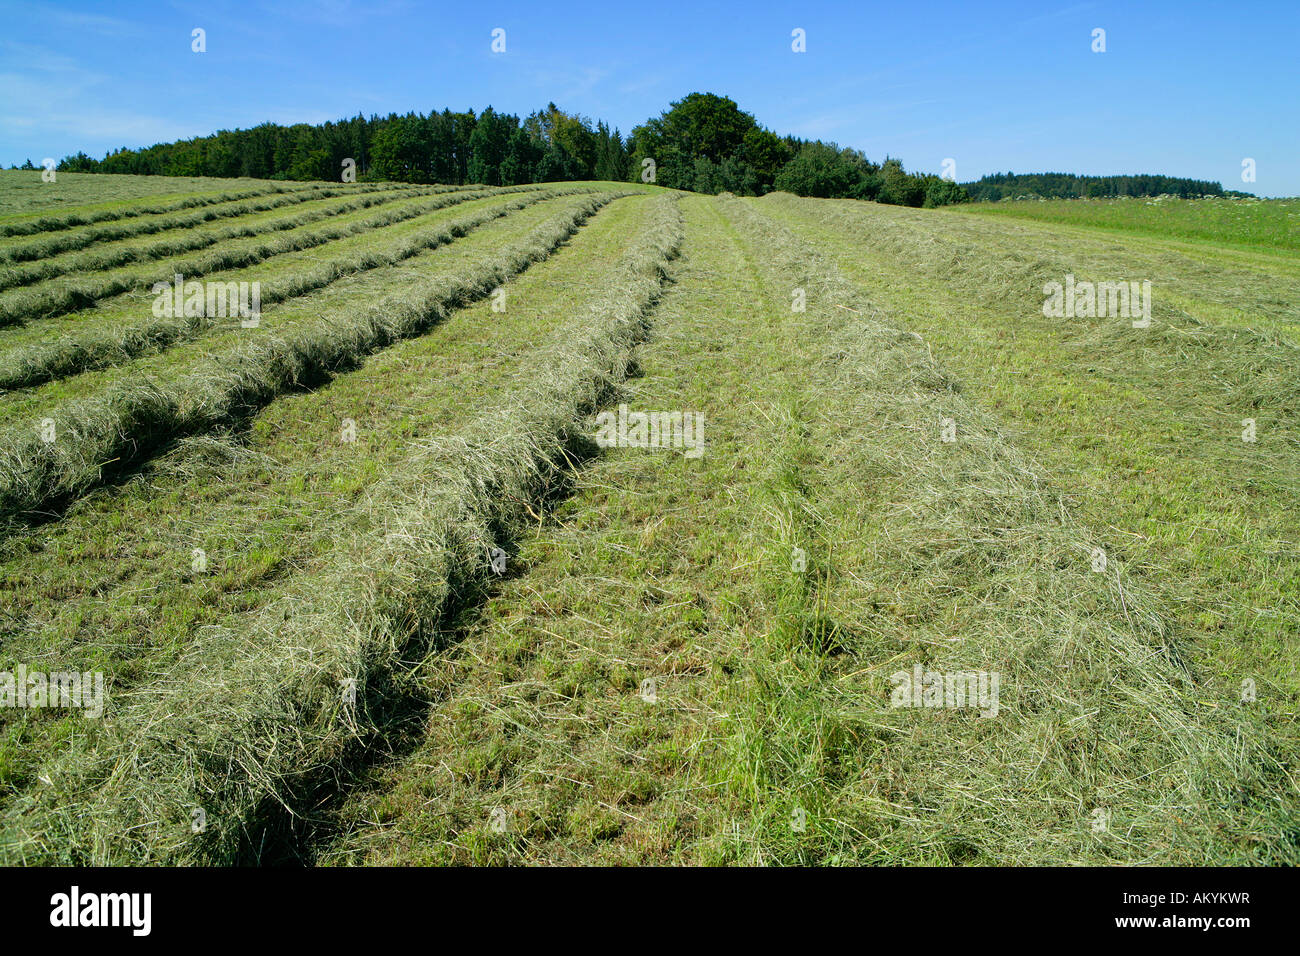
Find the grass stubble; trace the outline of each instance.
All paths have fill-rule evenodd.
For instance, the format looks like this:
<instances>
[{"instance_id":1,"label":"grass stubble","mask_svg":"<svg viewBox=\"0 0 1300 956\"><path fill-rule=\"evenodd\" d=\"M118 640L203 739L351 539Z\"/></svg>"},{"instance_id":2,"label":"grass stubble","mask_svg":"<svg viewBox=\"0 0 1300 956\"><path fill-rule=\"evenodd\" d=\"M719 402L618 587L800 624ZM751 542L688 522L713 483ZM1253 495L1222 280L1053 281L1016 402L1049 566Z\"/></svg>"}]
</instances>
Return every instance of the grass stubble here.
<instances>
[{"instance_id":1,"label":"grass stubble","mask_svg":"<svg viewBox=\"0 0 1300 956\"><path fill-rule=\"evenodd\" d=\"M10 862L219 863L295 854L317 862L505 862L1294 864L1299 856L1291 704L1239 699L1233 681L1207 667L1217 649L1251 660L1241 641L1214 645L1188 624L1181 602L1198 597L1150 572L1176 550L1165 540L1140 553L1094 507L1106 484L1093 472L1083 496L1023 413L1026 397L976 371L992 352L928 326L957 293L1005 294L1012 309L1063 266L1083 275L1108 262L1104 248L980 257L938 229L905 234L886 212L871 240L921 278L915 303L836 265L842 205L658 195L649 226L609 273L608 286L525 378L450 434L419 439L351 504L323 561L285 581L273 601L196 632L177 657L129 688L104 721L72 735L5 811L3 853ZM169 442L249 423L276 397L353 368L359 358L416 336L553 252L614 194L587 196L478 267L300 327L166 382L124 388L77 411L56 447L6 443L0 510L13 521L76 498ZM1277 330L1287 313L1262 291L1252 301L1274 326L1261 331L1193 319L1182 305L1203 302L1214 319L1230 306L1186 260L1184 299L1160 307L1155 338L1093 324L1071 345L1105 359L1137 350L1166 375L1193 350L1227 378L1278 424L1280 441L1249 463L1269 502L1293 485L1291 346ZM591 447L591 415L619 400L706 412L705 457ZM892 673L922 669L1000 674L998 711L890 707ZM488 559L500 547L524 570L497 581ZM1216 466L1247 461L1204 443L1193 447ZM637 696L645 676L657 679L657 701ZM1179 473L1156 461L1155 480L1174 485ZM1291 651L1280 631L1269 644L1282 661ZM1091 567L1097 548L1109 555L1104 574ZM1274 664L1265 687L1288 686Z\"/></svg>"},{"instance_id":2,"label":"grass stubble","mask_svg":"<svg viewBox=\"0 0 1300 956\"><path fill-rule=\"evenodd\" d=\"M615 271L605 294L590 306L572 337L554 350L547 373L473 422L456 438L415 448L407 462L390 470L358 506L357 536L331 566L299 583L299 590L231 630L217 628L201 636L184 658L106 723L94 745L73 746L48 774L63 782L24 808L17 825L27 838L7 843L15 857L124 861L217 862L258 850L249 840L264 817L283 812L283 799L339 761L367 735L393 665L432 633L445 607L478 588L490 572L488 553L531 525L533 511L574 459L591 451L578 424L622 377L681 234L674 202L664 197L650 229ZM536 241L509 259L517 267L544 257L586 217L577 214L559 229L538 229ZM482 276L466 277L457 303L484 293L506 278L487 266ZM206 807L208 827L199 835L190 833L189 810ZM356 707L339 691L344 681L356 681ZM588 216L612 197L597 196L584 207Z\"/></svg>"}]
</instances>

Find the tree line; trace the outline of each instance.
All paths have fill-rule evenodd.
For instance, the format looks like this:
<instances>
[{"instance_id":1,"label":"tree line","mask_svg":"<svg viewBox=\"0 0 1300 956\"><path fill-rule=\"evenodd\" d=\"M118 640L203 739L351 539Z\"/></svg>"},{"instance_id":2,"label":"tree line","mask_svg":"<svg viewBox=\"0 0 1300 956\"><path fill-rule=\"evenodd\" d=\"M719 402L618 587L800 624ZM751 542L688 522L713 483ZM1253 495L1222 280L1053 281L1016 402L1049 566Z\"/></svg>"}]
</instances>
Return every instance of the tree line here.
<instances>
[{"instance_id":1,"label":"tree line","mask_svg":"<svg viewBox=\"0 0 1300 956\"><path fill-rule=\"evenodd\" d=\"M666 112L633 129L628 141L632 170L644 169L645 160L652 160L660 185L708 193L727 191L740 195L760 195L775 189L818 198L854 198L908 206L934 206L966 201L966 194L957 184L936 176L907 173L898 159L886 158L880 165L870 161L859 151L820 141L779 136L758 124L752 115L743 111L730 98L696 92L671 105Z\"/></svg>"},{"instance_id":2,"label":"tree line","mask_svg":"<svg viewBox=\"0 0 1300 956\"><path fill-rule=\"evenodd\" d=\"M777 189L807 196L867 199L910 206L939 205L967 199L960 186L936 176L907 173L897 158L874 164L858 151L819 141L778 135L764 127L728 97L693 92L625 137L606 123L560 110L554 103L523 118L493 110L372 115L319 124L280 125L272 123L138 149L120 148L97 160L82 152L64 158L56 167L65 171L179 176L246 177L277 180L338 180L350 159L360 181L505 185L576 180L639 181L699 192L759 195Z\"/></svg>"},{"instance_id":3,"label":"tree line","mask_svg":"<svg viewBox=\"0 0 1300 956\"><path fill-rule=\"evenodd\" d=\"M145 175L239 177L279 180L339 180L346 165L355 165L358 180L423 183L513 185L535 182L627 178L627 150L617 130L611 132L606 124L566 114L553 104L523 119L488 108L481 113L451 111L364 116L316 125L298 124L288 127L268 122L246 130L220 131L212 135L139 149L119 148L98 161L81 152L58 163L58 170Z\"/></svg>"},{"instance_id":4,"label":"tree line","mask_svg":"<svg viewBox=\"0 0 1300 956\"><path fill-rule=\"evenodd\" d=\"M1106 176L1085 176L1063 173L1017 174L1008 172L988 175L975 182L963 184L972 200L981 201L1022 198L1107 198L1170 195L1182 198L1199 198L1203 196L1228 197L1242 197L1249 194L1224 189L1220 183L1152 174Z\"/></svg>"},{"instance_id":5,"label":"tree line","mask_svg":"<svg viewBox=\"0 0 1300 956\"><path fill-rule=\"evenodd\" d=\"M606 123L560 110L554 103L523 118L493 109L359 116L335 122L284 126L272 123L138 149L120 148L97 160L82 152L64 158L56 167L65 171L287 180L339 180L348 160L355 166L358 180L422 183L508 185L577 180L640 181L709 194L761 195L776 189L819 198L853 198L900 205L933 207L972 200L995 201L1006 198L1106 198L1126 196L1246 196L1213 182L1159 175L1087 176L1064 173L997 173L963 185L929 174L908 173L896 157L874 163L858 150L771 132L728 97L694 92L632 130L626 138Z\"/></svg>"}]
</instances>

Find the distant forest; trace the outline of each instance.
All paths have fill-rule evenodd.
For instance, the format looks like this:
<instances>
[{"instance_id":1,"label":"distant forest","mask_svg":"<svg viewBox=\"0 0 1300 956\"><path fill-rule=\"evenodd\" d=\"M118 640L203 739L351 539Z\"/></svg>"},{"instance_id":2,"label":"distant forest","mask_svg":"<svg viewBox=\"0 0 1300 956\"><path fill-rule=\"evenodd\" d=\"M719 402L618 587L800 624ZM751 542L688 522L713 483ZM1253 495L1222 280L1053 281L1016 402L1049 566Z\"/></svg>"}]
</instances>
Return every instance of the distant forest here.
<instances>
[{"instance_id":1,"label":"distant forest","mask_svg":"<svg viewBox=\"0 0 1300 956\"><path fill-rule=\"evenodd\" d=\"M82 152L58 162L58 171L291 180L340 180L350 160L358 181L502 185L581 180L644 182L710 194L762 195L775 189L819 198L852 198L916 207L1027 196L1049 198L1173 195L1226 195L1220 184L1152 175L1093 177L1053 173L1028 175L996 174L963 186L932 174L908 173L896 157L875 164L859 151L826 142L776 134L761 125L729 97L694 92L632 130L626 138L606 123L562 111L554 103L523 118L491 109L363 116L320 124L284 126L272 123L138 149L119 148L98 161Z\"/></svg>"},{"instance_id":2,"label":"distant forest","mask_svg":"<svg viewBox=\"0 0 1300 956\"><path fill-rule=\"evenodd\" d=\"M963 184L965 191L974 201L992 201L1021 198L1094 198L1139 197L1171 195L1183 198L1197 198L1208 195L1219 197L1242 197L1250 194L1225 190L1220 183L1159 175L1082 176L1064 173L1015 174L1009 172L989 175L975 182Z\"/></svg>"},{"instance_id":3,"label":"distant forest","mask_svg":"<svg viewBox=\"0 0 1300 956\"><path fill-rule=\"evenodd\" d=\"M778 189L808 196L869 199L912 207L966 201L960 186L936 176L907 173L896 158L874 164L858 151L823 142L778 135L761 126L728 97L693 92L624 137L605 123L562 111L554 103L524 118L487 108L480 113L451 111L364 116L316 125L264 125L138 149L120 148L99 161L81 152L63 159L56 167L65 171L181 176L246 177L283 180L339 180L346 160L354 161L359 181L503 185L576 180L648 181L670 187L706 193L728 191L740 195L759 195Z\"/></svg>"}]
</instances>

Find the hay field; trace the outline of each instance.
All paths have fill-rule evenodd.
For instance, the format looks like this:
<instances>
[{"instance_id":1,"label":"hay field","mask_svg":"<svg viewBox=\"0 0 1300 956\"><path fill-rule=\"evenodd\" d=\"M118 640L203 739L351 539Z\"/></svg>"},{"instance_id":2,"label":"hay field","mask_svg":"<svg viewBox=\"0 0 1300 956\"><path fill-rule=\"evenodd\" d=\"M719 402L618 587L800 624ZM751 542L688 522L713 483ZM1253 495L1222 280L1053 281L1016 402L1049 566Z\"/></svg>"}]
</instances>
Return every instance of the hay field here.
<instances>
[{"instance_id":1,"label":"hay field","mask_svg":"<svg viewBox=\"0 0 1300 956\"><path fill-rule=\"evenodd\" d=\"M1300 408L1300 282L1292 204L1175 202L1114 212L1038 203L927 210L780 194L742 200L603 181L503 188L195 180L0 172L0 862L102 864L1294 864L1299 862ZM1053 317L1046 288L1069 283L1150 283L1149 321L1085 309ZM20 672L101 676L103 714L9 680ZM638 411L677 417L654 448L607 424ZM256 316L213 308L213 296L257 285ZM952 695L964 675L980 675L980 701ZM915 674L928 692L899 700Z\"/></svg>"}]
</instances>

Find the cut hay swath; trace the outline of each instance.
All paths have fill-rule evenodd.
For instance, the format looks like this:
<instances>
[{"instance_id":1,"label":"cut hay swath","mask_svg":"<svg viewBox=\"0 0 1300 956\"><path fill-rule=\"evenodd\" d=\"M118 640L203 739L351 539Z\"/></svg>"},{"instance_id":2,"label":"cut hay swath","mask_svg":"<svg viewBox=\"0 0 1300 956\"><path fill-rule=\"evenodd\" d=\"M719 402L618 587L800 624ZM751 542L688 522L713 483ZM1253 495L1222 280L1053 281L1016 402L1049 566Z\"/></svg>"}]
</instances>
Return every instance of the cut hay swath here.
<instances>
[{"instance_id":1,"label":"cut hay swath","mask_svg":"<svg viewBox=\"0 0 1300 956\"><path fill-rule=\"evenodd\" d=\"M548 359L549 374L474 420L456 437L422 444L369 492L347 524L357 530L326 570L297 580L288 597L228 629L208 629L173 670L135 692L93 738L79 741L46 771L54 786L16 805L5 823L3 850L5 861L217 863L255 857L266 830L300 808L329 773L378 733L396 662L431 640L444 614L479 591L489 572L489 550L509 546L568 471L592 450L586 435L588 417L617 394L682 238L682 220L672 198L661 197L651 223L616 269L607 292L585 310L572 335ZM401 328L411 334L450 303L465 301L553 249L584 216L558 219L501 264L427 300ZM612 197L598 195L582 207L588 216ZM194 810L201 810L206 824L198 834L191 825Z\"/></svg>"},{"instance_id":2,"label":"cut hay swath","mask_svg":"<svg viewBox=\"0 0 1300 956\"><path fill-rule=\"evenodd\" d=\"M369 188L354 191L327 189L309 194L297 193L226 207L210 207L187 223L149 222L155 227L120 240L77 233L57 233L51 239L76 237L80 242L66 250L20 247L0 251L23 259L11 259L12 265L0 269L0 291L72 274L101 271L131 263L155 260L209 247L223 241L290 229L334 216L399 200L446 191L438 189L416 192ZM314 204L311 209L275 220L260 214L304 204ZM159 237L148 244L129 240L144 237ZM213 229L202 230L210 221L218 224ZM83 250L88 246L94 247L78 255L64 254ZM325 205L331 198L345 201Z\"/></svg>"},{"instance_id":3,"label":"cut hay swath","mask_svg":"<svg viewBox=\"0 0 1300 956\"><path fill-rule=\"evenodd\" d=\"M449 310L487 294L507 278L548 255L616 194L603 193L581 200L573 210L558 213L528 236L454 281L417 283L373 306L360 306L348 313L326 316L311 326L260 340L236 353L219 357L180 379L163 383L123 384L100 398L76 404L55 420L58 441L46 442L38 432L15 429L0 442L0 522L47 510L72 499L146 457L166 441L245 421L275 396L295 387L322 382L329 374L390 343L419 334L438 323ZM498 207L469 223L454 223L425 238L423 248L453 240L484 221L508 214Z\"/></svg>"},{"instance_id":4,"label":"cut hay swath","mask_svg":"<svg viewBox=\"0 0 1300 956\"><path fill-rule=\"evenodd\" d=\"M897 646L915 649L875 678L872 699L888 701L887 673L917 664L938 673L1000 673L1001 698L996 719L886 708L863 718L887 731L886 745L863 756L876 770L828 795L824 813L846 820L870 805L878 779L903 781L921 813L866 823L895 859L924 858L925 848L960 841L997 860L1020 863L1103 860L1194 862L1222 852L1225 838L1237 842L1244 860L1254 839L1272 839L1286 823L1286 809L1270 797L1286 774L1257 715L1230 699L1208 707L1169 635L1157 598L1115 559L1104 575L1092 572L1090 554L1105 542L1072 518L1065 499L1003 432L997 418L966 400L918 335L901 329L882 304L865 300L831 263L781 225L740 200L723 200L737 228L769 253L766 263L818 302L800 335L826 341L826 361L808 369L817 390L836 398L824 411L828 472L817 477L828 495L849 494L866 479L897 497L871 507L879 536L849 544L839 540L845 529L821 529L818 548L872 547L868 572L881 589L932 596L928 613L913 621L873 623L873 628L897 629ZM775 707L770 727L755 729L770 751L777 750L782 717ZM935 604L960 607L961 631L947 632ZM1114 813L1108 842L1096 838L1093 812ZM944 419L957 423L961 439L947 444L939 439Z\"/></svg>"},{"instance_id":5,"label":"cut hay swath","mask_svg":"<svg viewBox=\"0 0 1300 956\"><path fill-rule=\"evenodd\" d=\"M111 243L192 229L230 218L271 211L316 200L351 194L389 193L396 197L415 194L414 188L399 189L378 184L368 185L358 190L354 187L325 186L264 194L251 199L229 201L201 207L194 211L180 211L112 221L104 224L70 230L39 233L35 239L0 240L0 262L10 267L24 263L77 251L102 243ZM461 188L427 186L418 188L418 193L455 191Z\"/></svg>"},{"instance_id":6,"label":"cut hay swath","mask_svg":"<svg viewBox=\"0 0 1300 956\"><path fill-rule=\"evenodd\" d=\"M248 281L259 281L261 307L273 305L322 289L340 278L397 263L450 241L488 222L549 198L590 192L584 189L547 191L537 190L481 191L459 193L393 209L361 221L342 223L321 231L301 235L281 244L267 243L239 253L225 252L224 259L238 261L233 267L211 262L191 262L189 266L209 271L181 273L188 278L224 268L251 268L279 255L318 247L346 237L368 235L373 231L460 204L517 191L524 195L499 206L436 226L394 242L390 248L374 248L326 256L314 266L298 270L283 279L261 282L250 272ZM55 379L94 369L109 367L199 336L220 320L205 316L176 316L156 318L150 317L138 323L114 324L60 337L49 344L14 347L0 354L0 390L27 388ZM239 260L255 254L260 257L250 264ZM241 280L239 275L223 277L223 281Z\"/></svg>"},{"instance_id":7,"label":"cut hay swath","mask_svg":"<svg viewBox=\"0 0 1300 956\"><path fill-rule=\"evenodd\" d=\"M784 197L685 196L615 184L486 188L309 186L139 202L132 209L48 216L49 235L0 241L0 255L68 242L69 259L13 267L8 300L124 286L112 303L0 329L0 404L0 672L21 662L103 669L109 681L106 718L0 712L0 862L216 864L297 858L365 861L1151 864L1299 862L1294 697L1281 692L1296 612L1290 585L1300 360L1286 332L1299 279L1288 259L1229 249L1203 252L950 213ZM176 267L224 281L227 261L281 305L255 336L226 320L153 317L139 285ZM1150 328L1083 319L1059 331L1041 311L1043 284L1068 274L1107 281L1120 266L1168 283ZM709 454L698 460L591 446L592 412L637 400L709 413ZM913 672L999 675L995 717L969 707L891 707L891 680ZM1173 582L1183 546L1151 531L1169 513L1172 533L1217 542L1267 587L1233 603L1244 572ZM1241 497L1193 522L1161 491L1231 495ZM1261 442L1244 450L1234 427L1240 407L1260 414ZM509 834L484 832L490 807L510 806ZM645 673L665 678L653 708L635 693ZM495 549L510 553L511 575L488 588ZM1259 676L1259 701L1238 699L1241 676ZM338 422L363 423L361 439L338 438ZM523 309L479 302L499 288ZM1201 305L1240 310L1219 326ZM209 570L189 566L190 549L215 557ZM1246 640L1215 643L1235 619ZM1200 485L1190 471L1233 476ZM48 408L56 441L39 432Z\"/></svg>"},{"instance_id":8,"label":"cut hay swath","mask_svg":"<svg viewBox=\"0 0 1300 956\"><path fill-rule=\"evenodd\" d=\"M260 242L223 245L195 257L170 259L156 264L146 263L143 268L103 274L72 275L46 284L0 292L0 327L24 321L60 315L94 306L97 300L120 294L139 287L147 288L156 282L168 282L177 273L190 277L199 277L222 270L249 266L286 253L307 250L341 238L409 219L457 203L493 194L494 190L476 192L459 191L388 211L370 220L347 223L312 231L286 233ZM519 191L519 187L513 187L503 192ZM530 186L525 191L537 191Z\"/></svg>"},{"instance_id":9,"label":"cut hay swath","mask_svg":"<svg viewBox=\"0 0 1300 956\"><path fill-rule=\"evenodd\" d=\"M263 184L243 190L228 193L192 196L168 202L150 202L146 204L89 212L70 213L63 216L44 216L34 219L22 219L12 222L0 224L0 237L32 235L63 230L100 223L143 216L168 213L204 206L221 204L273 193L290 193L314 189L317 184L295 184L288 185Z\"/></svg>"}]
</instances>

